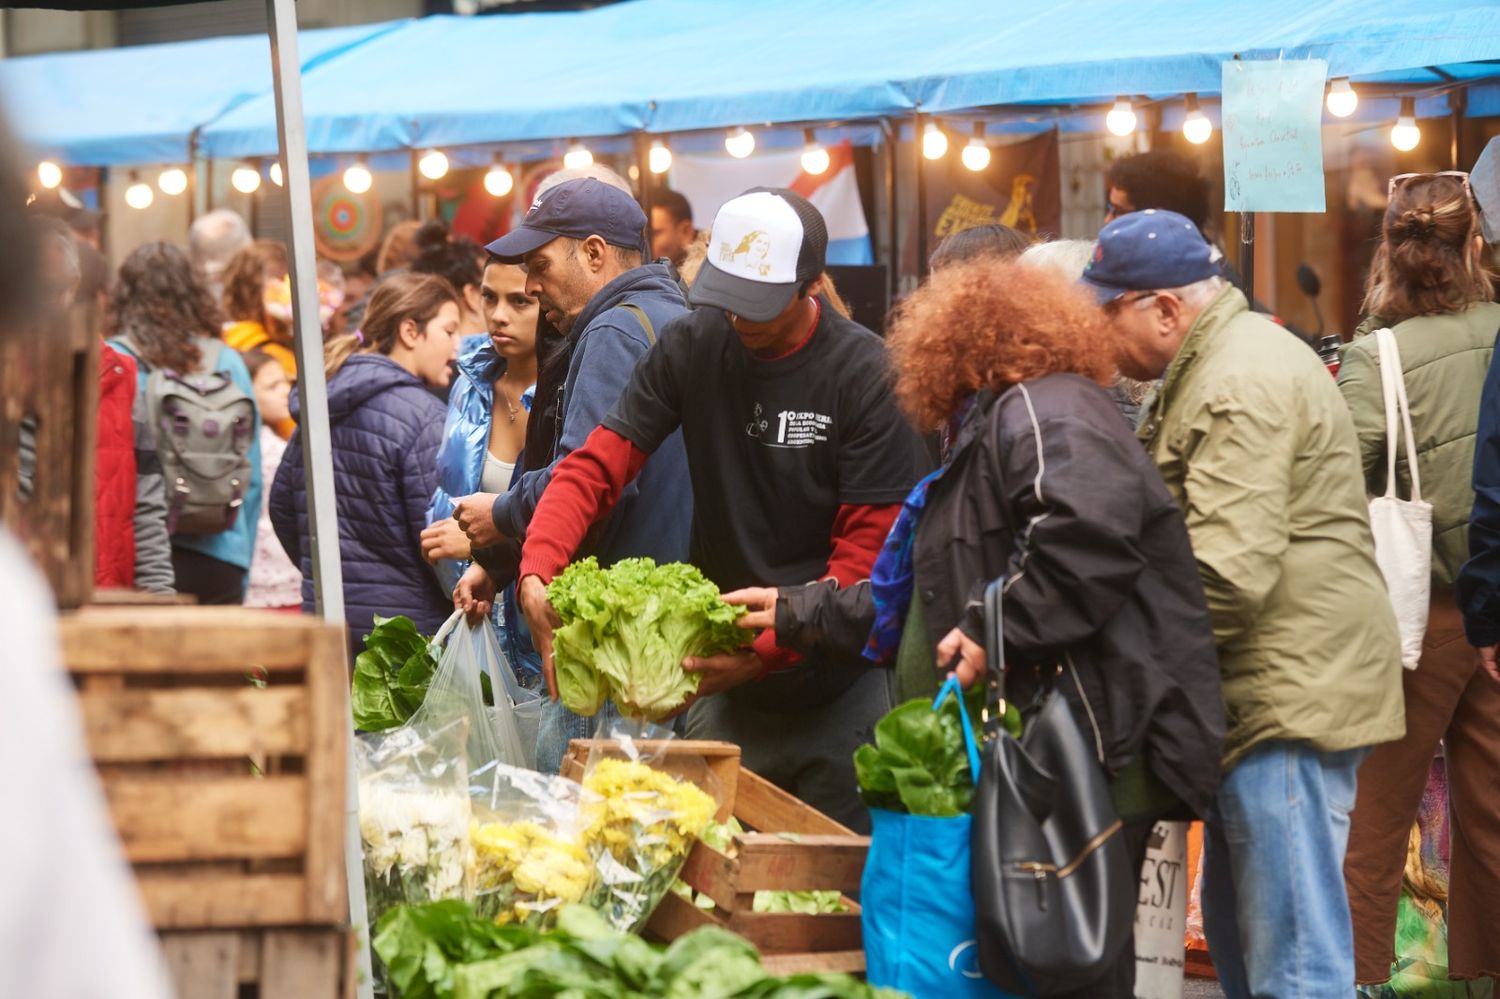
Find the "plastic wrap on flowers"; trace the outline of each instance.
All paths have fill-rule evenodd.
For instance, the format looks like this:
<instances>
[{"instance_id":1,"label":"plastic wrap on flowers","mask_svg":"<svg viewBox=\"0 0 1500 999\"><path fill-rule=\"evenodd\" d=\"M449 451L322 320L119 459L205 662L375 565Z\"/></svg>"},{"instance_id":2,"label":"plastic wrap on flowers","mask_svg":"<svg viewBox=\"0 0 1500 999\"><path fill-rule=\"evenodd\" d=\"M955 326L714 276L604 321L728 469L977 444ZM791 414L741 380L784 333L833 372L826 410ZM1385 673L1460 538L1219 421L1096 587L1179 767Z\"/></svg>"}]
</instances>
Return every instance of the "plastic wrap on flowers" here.
<instances>
[{"instance_id":1,"label":"plastic wrap on flowers","mask_svg":"<svg viewBox=\"0 0 1500 999\"><path fill-rule=\"evenodd\" d=\"M603 914L618 931L633 932L642 927L673 884L696 839L709 825L718 809L718 785L701 756L671 752L660 744L672 738L670 730L624 719L611 724L595 742L585 769L583 788L592 795L584 801L585 841L595 870L585 902ZM648 751L641 743L648 741L659 744Z\"/></svg>"},{"instance_id":2,"label":"plastic wrap on flowers","mask_svg":"<svg viewBox=\"0 0 1500 999\"><path fill-rule=\"evenodd\" d=\"M591 796L580 785L566 779L502 765L487 773L488 788L471 787L474 815L471 830L475 859L475 913L501 924L520 924L539 929L551 928L562 905L582 901L592 881L593 865L583 841L582 801Z\"/></svg>"},{"instance_id":3,"label":"plastic wrap on flowers","mask_svg":"<svg viewBox=\"0 0 1500 999\"><path fill-rule=\"evenodd\" d=\"M473 898L473 867L470 827L471 810L465 761L466 723L459 719L427 733L408 725L385 733L360 736L355 746L368 917L372 928L386 910L398 904Z\"/></svg>"}]
</instances>

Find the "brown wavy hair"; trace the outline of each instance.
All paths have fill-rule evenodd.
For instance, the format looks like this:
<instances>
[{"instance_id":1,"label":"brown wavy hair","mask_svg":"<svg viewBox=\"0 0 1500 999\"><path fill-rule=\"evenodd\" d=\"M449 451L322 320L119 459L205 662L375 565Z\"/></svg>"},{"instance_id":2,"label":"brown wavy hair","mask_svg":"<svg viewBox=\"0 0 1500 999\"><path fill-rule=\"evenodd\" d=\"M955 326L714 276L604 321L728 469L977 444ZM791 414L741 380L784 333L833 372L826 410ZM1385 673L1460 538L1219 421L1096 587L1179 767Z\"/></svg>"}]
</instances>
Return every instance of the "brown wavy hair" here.
<instances>
[{"instance_id":1,"label":"brown wavy hair","mask_svg":"<svg viewBox=\"0 0 1500 999\"><path fill-rule=\"evenodd\" d=\"M196 370L203 355L193 338L219 339L223 322L217 306L186 251L174 243L159 241L142 244L126 256L110 296L105 326L105 337L128 335L146 366L184 373Z\"/></svg>"},{"instance_id":2,"label":"brown wavy hair","mask_svg":"<svg viewBox=\"0 0 1500 999\"><path fill-rule=\"evenodd\" d=\"M442 277L408 271L394 274L381 281L372 293L359 330L329 339L325 346L325 376L331 379L347 359L356 352L377 352L389 356L399 340L400 325L406 320L413 320L421 331L437 315L443 305L451 302L462 307L459 296L450 283Z\"/></svg>"},{"instance_id":3,"label":"brown wavy hair","mask_svg":"<svg viewBox=\"0 0 1500 999\"><path fill-rule=\"evenodd\" d=\"M984 388L1000 392L1018 383L1058 372L1073 372L1107 386L1117 373L1112 349L1102 312L1074 285L1058 275L1013 261L991 257L944 267L897 307L886 339L895 374L895 392L900 406L921 429L936 429L948 421L967 397Z\"/></svg>"},{"instance_id":4,"label":"brown wavy hair","mask_svg":"<svg viewBox=\"0 0 1500 999\"><path fill-rule=\"evenodd\" d=\"M1475 242L1481 221L1463 180L1452 176L1420 175L1401 183L1390 197L1382 222L1382 239L1375 252L1367 283L1364 310L1389 326L1417 316L1457 312L1474 303L1494 300L1493 287L1483 248Z\"/></svg>"},{"instance_id":5,"label":"brown wavy hair","mask_svg":"<svg viewBox=\"0 0 1500 999\"><path fill-rule=\"evenodd\" d=\"M267 240L256 240L233 256L224 272L224 308L230 320L260 323L269 333L274 332L264 305L266 270L271 267L289 270L289 259L283 243Z\"/></svg>"}]
</instances>

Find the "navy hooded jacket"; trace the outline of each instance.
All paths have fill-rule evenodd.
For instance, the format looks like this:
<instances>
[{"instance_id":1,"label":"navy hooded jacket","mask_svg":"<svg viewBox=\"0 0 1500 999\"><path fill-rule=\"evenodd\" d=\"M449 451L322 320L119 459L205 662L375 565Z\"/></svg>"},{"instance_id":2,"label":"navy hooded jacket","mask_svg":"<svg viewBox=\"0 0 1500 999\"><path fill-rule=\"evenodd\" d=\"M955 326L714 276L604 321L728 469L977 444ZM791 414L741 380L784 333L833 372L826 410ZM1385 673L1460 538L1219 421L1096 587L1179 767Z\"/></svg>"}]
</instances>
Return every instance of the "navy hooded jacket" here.
<instances>
[{"instance_id":1,"label":"navy hooded jacket","mask_svg":"<svg viewBox=\"0 0 1500 999\"><path fill-rule=\"evenodd\" d=\"M522 537L556 463L583 444L617 402L636 365L670 321L686 313L687 306L672 270L661 263L634 268L611 281L591 299L573 326L570 364L562 391L560 431L552 465L520 474L496 501L492 510L497 528L509 537ZM687 560L692 517L692 493L683 441L679 430L649 457L641 473L623 492L602 532L581 554L594 554L606 565L627 557L650 556L659 563ZM650 318L653 331L649 336L638 317L627 305L638 307Z\"/></svg>"},{"instance_id":2,"label":"navy hooded jacket","mask_svg":"<svg viewBox=\"0 0 1500 999\"><path fill-rule=\"evenodd\" d=\"M357 650L371 628L373 615L411 617L420 633L432 636L452 613L451 601L421 554L420 537L436 481L436 457L447 408L421 381L384 355L358 352L349 358L328 383L329 413L345 609L351 647ZM314 610L307 498L299 426L289 443L271 491L270 514L278 538L303 574L303 605L306 612ZM292 417L300 418L299 396L294 392L291 401Z\"/></svg>"}]
</instances>

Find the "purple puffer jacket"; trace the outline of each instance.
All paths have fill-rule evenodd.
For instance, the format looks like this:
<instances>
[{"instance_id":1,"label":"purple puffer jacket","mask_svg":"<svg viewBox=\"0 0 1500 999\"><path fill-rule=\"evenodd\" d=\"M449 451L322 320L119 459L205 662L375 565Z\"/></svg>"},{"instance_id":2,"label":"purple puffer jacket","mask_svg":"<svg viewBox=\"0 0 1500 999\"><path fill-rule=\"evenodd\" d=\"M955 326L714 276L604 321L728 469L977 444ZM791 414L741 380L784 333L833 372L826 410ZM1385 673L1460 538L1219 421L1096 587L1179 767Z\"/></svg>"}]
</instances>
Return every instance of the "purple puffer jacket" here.
<instances>
[{"instance_id":1,"label":"purple puffer jacket","mask_svg":"<svg viewBox=\"0 0 1500 999\"><path fill-rule=\"evenodd\" d=\"M452 612L450 599L421 555L419 538L436 481L436 458L447 408L417 378L383 355L359 352L348 359L328 384L329 410L345 610L351 648L359 651L375 616L408 615L424 635L433 635ZM276 533L290 558L301 567L304 612L314 611L307 496L299 427L290 440L271 491L271 518ZM295 391L291 400L292 416L300 419L299 399Z\"/></svg>"}]
</instances>

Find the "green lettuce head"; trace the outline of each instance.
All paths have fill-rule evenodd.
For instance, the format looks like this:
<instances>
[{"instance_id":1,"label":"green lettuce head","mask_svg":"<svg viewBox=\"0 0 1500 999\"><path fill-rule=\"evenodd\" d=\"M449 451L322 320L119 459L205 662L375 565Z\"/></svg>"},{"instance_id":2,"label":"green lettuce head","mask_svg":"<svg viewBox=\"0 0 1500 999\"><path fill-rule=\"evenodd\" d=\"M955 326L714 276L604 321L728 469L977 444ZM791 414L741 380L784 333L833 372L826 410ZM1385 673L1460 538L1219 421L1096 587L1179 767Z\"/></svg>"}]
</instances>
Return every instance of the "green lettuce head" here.
<instances>
[{"instance_id":1,"label":"green lettuce head","mask_svg":"<svg viewBox=\"0 0 1500 999\"><path fill-rule=\"evenodd\" d=\"M547 596L564 624L554 634L554 655L560 695L571 711L587 715L595 714L606 696L614 701L625 715L655 720L678 709L698 689L699 675L682 670L683 658L729 652L750 640L751 634L733 624L742 611L723 602L717 587L696 568L679 562L659 566L649 558L625 559L605 570L591 556L572 565L549 584Z\"/></svg>"}]
</instances>

